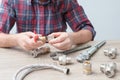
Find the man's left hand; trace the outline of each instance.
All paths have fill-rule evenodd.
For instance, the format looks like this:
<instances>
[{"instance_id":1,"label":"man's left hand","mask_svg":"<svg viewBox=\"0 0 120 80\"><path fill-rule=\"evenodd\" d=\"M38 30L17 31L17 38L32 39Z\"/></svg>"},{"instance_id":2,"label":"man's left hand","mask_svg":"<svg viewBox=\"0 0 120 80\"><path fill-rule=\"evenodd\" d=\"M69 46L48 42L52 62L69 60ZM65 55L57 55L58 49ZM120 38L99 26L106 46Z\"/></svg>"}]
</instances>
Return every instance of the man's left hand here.
<instances>
[{"instance_id":1,"label":"man's left hand","mask_svg":"<svg viewBox=\"0 0 120 80\"><path fill-rule=\"evenodd\" d=\"M55 37L55 38L49 41L50 44L56 48L60 49L61 50L67 50L71 48L73 44L73 40L70 33L64 32L58 32L50 34L51 35Z\"/></svg>"}]
</instances>

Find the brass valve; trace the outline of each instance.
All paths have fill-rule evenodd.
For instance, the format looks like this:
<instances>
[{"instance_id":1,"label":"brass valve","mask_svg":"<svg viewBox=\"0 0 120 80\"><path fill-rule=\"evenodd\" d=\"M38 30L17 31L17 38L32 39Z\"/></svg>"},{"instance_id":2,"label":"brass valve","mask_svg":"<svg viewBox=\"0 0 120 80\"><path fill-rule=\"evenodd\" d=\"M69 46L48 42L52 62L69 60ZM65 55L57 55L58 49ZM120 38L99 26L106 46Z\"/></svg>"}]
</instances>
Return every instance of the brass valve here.
<instances>
[{"instance_id":1,"label":"brass valve","mask_svg":"<svg viewBox=\"0 0 120 80\"><path fill-rule=\"evenodd\" d=\"M52 39L54 39L54 36L50 35L46 36L41 36L37 35L34 37L34 41L36 41L34 42L41 41L45 43L48 42Z\"/></svg>"}]
</instances>

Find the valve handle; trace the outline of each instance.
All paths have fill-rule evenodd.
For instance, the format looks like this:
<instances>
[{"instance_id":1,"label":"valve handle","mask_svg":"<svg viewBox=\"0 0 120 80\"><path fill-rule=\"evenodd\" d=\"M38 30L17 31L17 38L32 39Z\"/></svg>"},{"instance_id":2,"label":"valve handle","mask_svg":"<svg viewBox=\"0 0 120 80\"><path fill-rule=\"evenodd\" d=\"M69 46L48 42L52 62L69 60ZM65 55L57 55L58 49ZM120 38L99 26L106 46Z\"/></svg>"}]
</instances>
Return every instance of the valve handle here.
<instances>
[{"instance_id":1,"label":"valve handle","mask_svg":"<svg viewBox=\"0 0 120 80\"><path fill-rule=\"evenodd\" d=\"M36 43L38 41L39 37L38 35L35 35L34 40Z\"/></svg>"}]
</instances>

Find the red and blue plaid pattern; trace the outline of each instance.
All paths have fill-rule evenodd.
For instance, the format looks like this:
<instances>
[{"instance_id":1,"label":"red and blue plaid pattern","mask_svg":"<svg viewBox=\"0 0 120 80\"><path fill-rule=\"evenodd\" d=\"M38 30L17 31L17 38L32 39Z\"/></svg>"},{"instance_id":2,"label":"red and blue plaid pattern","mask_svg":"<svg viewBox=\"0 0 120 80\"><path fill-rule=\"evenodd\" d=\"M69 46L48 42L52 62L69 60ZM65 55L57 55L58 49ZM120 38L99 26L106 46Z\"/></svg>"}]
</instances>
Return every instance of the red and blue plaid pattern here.
<instances>
[{"instance_id":1,"label":"red and blue plaid pattern","mask_svg":"<svg viewBox=\"0 0 120 80\"><path fill-rule=\"evenodd\" d=\"M93 27L85 14L83 8L78 4L76 0L49 0L46 2L40 2L40 0L1 0L0 5L0 31L5 33L9 33L15 22L16 22L17 26L17 31L20 32L32 31L32 32L36 31L35 32L43 35L47 35L53 32L62 32L66 31L67 27L66 22L67 22L73 31L78 31L82 29L86 29L90 30L93 34L93 38L95 35L95 31Z\"/></svg>"}]
</instances>

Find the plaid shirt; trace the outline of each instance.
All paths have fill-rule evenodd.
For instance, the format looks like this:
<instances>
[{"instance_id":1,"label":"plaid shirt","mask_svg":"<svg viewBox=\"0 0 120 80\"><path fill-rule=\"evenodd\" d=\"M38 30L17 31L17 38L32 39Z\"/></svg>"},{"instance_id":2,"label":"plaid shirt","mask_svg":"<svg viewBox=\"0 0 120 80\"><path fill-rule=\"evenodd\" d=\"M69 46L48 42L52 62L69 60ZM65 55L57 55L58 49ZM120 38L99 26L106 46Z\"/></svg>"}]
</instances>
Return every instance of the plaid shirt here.
<instances>
[{"instance_id":1,"label":"plaid shirt","mask_svg":"<svg viewBox=\"0 0 120 80\"><path fill-rule=\"evenodd\" d=\"M83 8L78 4L76 0L47 0L47 2L40 2L40 0L0 0L0 32L9 33L16 21L17 27L17 32L35 31L35 32L43 35L47 35L53 32L62 32L66 31L67 27L66 22L67 22L73 31L78 31L82 29L86 29L91 31L93 33L93 37L95 36L95 32L93 27L85 14Z\"/></svg>"}]
</instances>

